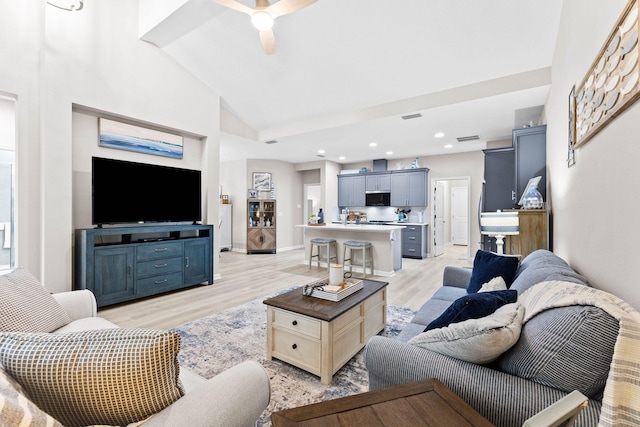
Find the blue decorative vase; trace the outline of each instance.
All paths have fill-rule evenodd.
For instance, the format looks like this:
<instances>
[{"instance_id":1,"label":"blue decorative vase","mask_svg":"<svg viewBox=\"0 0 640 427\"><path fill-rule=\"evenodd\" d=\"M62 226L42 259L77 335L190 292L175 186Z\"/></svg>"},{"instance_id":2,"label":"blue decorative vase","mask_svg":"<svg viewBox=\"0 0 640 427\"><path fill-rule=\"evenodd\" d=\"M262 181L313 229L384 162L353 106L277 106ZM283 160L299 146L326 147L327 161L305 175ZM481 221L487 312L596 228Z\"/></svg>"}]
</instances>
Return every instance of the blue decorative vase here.
<instances>
[{"instance_id":1,"label":"blue decorative vase","mask_svg":"<svg viewBox=\"0 0 640 427\"><path fill-rule=\"evenodd\" d=\"M324 223L324 213L322 209L322 208L319 209L318 218L318 223Z\"/></svg>"}]
</instances>

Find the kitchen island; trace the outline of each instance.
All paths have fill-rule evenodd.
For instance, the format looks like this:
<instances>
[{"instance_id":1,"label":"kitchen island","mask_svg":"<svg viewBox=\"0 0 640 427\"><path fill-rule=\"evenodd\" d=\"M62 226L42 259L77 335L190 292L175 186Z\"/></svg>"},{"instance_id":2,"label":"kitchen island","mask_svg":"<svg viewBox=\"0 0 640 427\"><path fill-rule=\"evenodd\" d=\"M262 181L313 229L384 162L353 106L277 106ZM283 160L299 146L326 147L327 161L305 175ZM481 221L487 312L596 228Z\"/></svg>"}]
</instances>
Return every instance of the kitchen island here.
<instances>
[{"instance_id":1,"label":"kitchen island","mask_svg":"<svg viewBox=\"0 0 640 427\"><path fill-rule=\"evenodd\" d=\"M373 246L372 250L375 275L384 276L390 276L397 270L402 269L402 229L406 227L402 225L342 224L327 224L322 226L308 225L296 225L304 229L305 261L308 265L309 259L310 240L314 238L320 238L335 239L338 244L338 262L343 263L344 242L350 240L370 242ZM354 265L353 272L362 272L362 266ZM325 267L327 263L322 263Z\"/></svg>"}]
</instances>

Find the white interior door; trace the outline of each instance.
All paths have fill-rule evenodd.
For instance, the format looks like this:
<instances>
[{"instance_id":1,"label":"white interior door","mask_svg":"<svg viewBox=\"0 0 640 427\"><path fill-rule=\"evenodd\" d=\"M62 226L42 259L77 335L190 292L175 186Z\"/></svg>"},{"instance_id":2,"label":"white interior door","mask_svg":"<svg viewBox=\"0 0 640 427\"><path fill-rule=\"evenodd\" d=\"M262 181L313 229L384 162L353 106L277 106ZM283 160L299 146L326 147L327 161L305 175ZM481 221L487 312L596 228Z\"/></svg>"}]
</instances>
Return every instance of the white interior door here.
<instances>
[{"instance_id":1,"label":"white interior door","mask_svg":"<svg viewBox=\"0 0 640 427\"><path fill-rule=\"evenodd\" d=\"M451 191L452 219L452 243L456 245L468 245L468 225L469 221L468 214L468 188L464 187L453 187Z\"/></svg>"},{"instance_id":2,"label":"white interior door","mask_svg":"<svg viewBox=\"0 0 640 427\"><path fill-rule=\"evenodd\" d=\"M444 226L445 222L444 213L444 195L445 191L443 182L436 182L434 190L434 202L433 206L434 218L433 226L434 234L434 242L433 253L435 257L443 254L445 245L444 238Z\"/></svg>"}]
</instances>

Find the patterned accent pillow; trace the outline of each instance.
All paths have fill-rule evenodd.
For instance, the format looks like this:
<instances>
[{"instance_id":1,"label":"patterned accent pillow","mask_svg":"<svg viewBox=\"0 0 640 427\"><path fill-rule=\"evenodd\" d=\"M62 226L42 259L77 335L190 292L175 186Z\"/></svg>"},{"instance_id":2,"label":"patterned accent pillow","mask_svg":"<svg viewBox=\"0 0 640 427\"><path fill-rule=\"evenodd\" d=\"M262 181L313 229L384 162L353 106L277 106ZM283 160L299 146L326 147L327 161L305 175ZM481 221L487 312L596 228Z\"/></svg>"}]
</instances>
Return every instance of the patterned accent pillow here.
<instances>
[{"instance_id":1,"label":"patterned accent pillow","mask_svg":"<svg viewBox=\"0 0 640 427\"><path fill-rule=\"evenodd\" d=\"M33 402L29 400L22 388L14 379L7 375L4 371L0 370L0 425L5 426L56 427L64 427L59 422L38 408Z\"/></svg>"},{"instance_id":2,"label":"patterned accent pillow","mask_svg":"<svg viewBox=\"0 0 640 427\"><path fill-rule=\"evenodd\" d=\"M478 319L471 319L457 323L453 323L446 327L432 330L422 333L409 340L408 343L445 355L458 359L477 364L484 364L492 362L516 343L520 336L524 314L524 309L520 303L511 303L501 307L492 314Z\"/></svg>"},{"instance_id":3,"label":"patterned accent pillow","mask_svg":"<svg viewBox=\"0 0 640 427\"><path fill-rule=\"evenodd\" d=\"M39 282L35 277L25 270L18 268L7 274L0 276L0 326L0 331L23 332L51 332L71 322L70 318L66 311L55 299Z\"/></svg>"},{"instance_id":4,"label":"patterned accent pillow","mask_svg":"<svg viewBox=\"0 0 640 427\"><path fill-rule=\"evenodd\" d=\"M96 424L123 425L142 420L160 411L184 395L184 390L179 380L179 368L177 357L180 347L180 336L174 332L143 329L129 329L113 328L58 334L30 333L0 333L0 362L8 373L22 385L33 401L42 409L69 427Z\"/></svg>"}]
</instances>

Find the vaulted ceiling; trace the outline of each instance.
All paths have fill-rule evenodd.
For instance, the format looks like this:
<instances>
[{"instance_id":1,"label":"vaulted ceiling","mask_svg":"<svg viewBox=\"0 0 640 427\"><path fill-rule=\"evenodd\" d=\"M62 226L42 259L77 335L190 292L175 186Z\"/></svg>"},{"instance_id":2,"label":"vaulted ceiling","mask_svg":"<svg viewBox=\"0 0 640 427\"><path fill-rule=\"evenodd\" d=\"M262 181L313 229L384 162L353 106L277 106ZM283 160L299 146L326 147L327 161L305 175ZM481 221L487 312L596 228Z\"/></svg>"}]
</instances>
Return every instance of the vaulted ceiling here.
<instances>
[{"instance_id":1,"label":"vaulted ceiling","mask_svg":"<svg viewBox=\"0 0 640 427\"><path fill-rule=\"evenodd\" d=\"M265 55L249 16L209 0L140 0L140 38L154 44L221 95L224 111L221 141L221 160L254 159L279 159L296 163L325 159L347 164L379 158L394 159L484 149L487 141L509 139L512 129L538 120L551 83L551 66L562 6L559 0L343 0L320 0L296 12L277 18L274 27L277 49L274 55ZM477 141L458 142L457 138L478 135ZM419 118L403 120L401 116L421 114ZM251 0L239 0L247 6L256 6Z\"/></svg>"}]
</instances>

